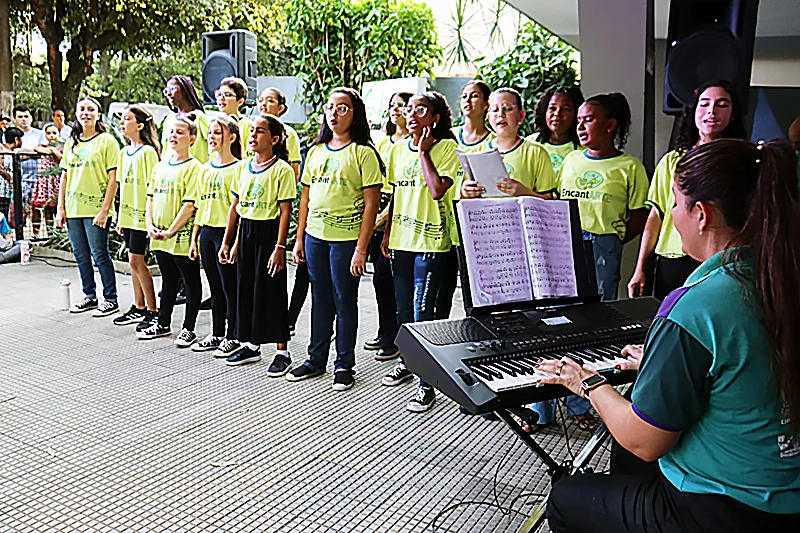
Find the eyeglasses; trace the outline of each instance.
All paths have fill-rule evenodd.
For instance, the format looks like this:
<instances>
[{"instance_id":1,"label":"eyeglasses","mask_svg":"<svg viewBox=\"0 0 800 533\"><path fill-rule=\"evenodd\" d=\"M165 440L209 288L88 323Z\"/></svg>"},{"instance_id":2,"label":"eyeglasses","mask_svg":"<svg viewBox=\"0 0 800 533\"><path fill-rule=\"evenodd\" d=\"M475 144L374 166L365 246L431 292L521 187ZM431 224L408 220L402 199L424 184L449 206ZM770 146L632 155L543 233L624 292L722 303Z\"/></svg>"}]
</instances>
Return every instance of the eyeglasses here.
<instances>
[{"instance_id":1,"label":"eyeglasses","mask_svg":"<svg viewBox=\"0 0 800 533\"><path fill-rule=\"evenodd\" d=\"M257 99L258 103L265 104L277 104L281 103L277 99L270 97L260 97Z\"/></svg>"},{"instance_id":2,"label":"eyeglasses","mask_svg":"<svg viewBox=\"0 0 800 533\"><path fill-rule=\"evenodd\" d=\"M214 92L214 95L216 99L229 98L236 98L236 94L229 92L223 92L219 90L218 90Z\"/></svg>"},{"instance_id":3,"label":"eyeglasses","mask_svg":"<svg viewBox=\"0 0 800 533\"><path fill-rule=\"evenodd\" d=\"M402 112L403 117L408 118L415 116L421 118L425 116L428 111L428 107L423 105L419 105L415 107L409 106L405 107Z\"/></svg>"},{"instance_id":4,"label":"eyeglasses","mask_svg":"<svg viewBox=\"0 0 800 533\"><path fill-rule=\"evenodd\" d=\"M177 91L178 91L179 87L175 86L169 86L162 90L164 96L170 96Z\"/></svg>"},{"instance_id":5,"label":"eyeglasses","mask_svg":"<svg viewBox=\"0 0 800 533\"><path fill-rule=\"evenodd\" d=\"M496 114L508 114L517 109L517 106L503 105L501 106L493 106L489 108L489 113Z\"/></svg>"},{"instance_id":6,"label":"eyeglasses","mask_svg":"<svg viewBox=\"0 0 800 533\"><path fill-rule=\"evenodd\" d=\"M323 108L326 114L331 114L336 113L337 115L342 116L346 115L351 109L348 105L344 104L339 104L327 103Z\"/></svg>"}]
</instances>

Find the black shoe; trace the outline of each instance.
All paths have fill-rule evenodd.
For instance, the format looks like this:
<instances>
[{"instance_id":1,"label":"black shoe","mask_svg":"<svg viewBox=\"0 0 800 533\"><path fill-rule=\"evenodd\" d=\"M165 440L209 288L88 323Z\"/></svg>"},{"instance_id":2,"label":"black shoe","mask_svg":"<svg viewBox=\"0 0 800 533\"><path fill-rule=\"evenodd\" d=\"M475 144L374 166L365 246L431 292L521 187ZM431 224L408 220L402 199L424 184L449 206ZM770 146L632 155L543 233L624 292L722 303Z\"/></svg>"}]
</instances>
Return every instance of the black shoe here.
<instances>
[{"instance_id":1,"label":"black shoe","mask_svg":"<svg viewBox=\"0 0 800 533\"><path fill-rule=\"evenodd\" d=\"M418 391L414 398L410 399L406 404L407 410L414 412L424 412L430 409L433 405L435 401L435 393L432 387L418 387Z\"/></svg>"},{"instance_id":2,"label":"black shoe","mask_svg":"<svg viewBox=\"0 0 800 533\"><path fill-rule=\"evenodd\" d=\"M199 310L211 310L212 308L212 298L209 298L201 302Z\"/></svg>"},{"instance_id":3,"label":"black shoe","mask_svg":"<svg viewBox=\"0 0 800 533\"><path fill-rule=\"evenodd\" d=\"M334 391L344 391L348 390L352 388L354 384L354 372L346 370L339 370L334 373L334 379L332 387Z\"/></svg>"},{"instance_id":4,"label":"black shoe","mask_svg":"<svg viewBox=\"0 0 800 533\"><path fill-rule=\"evenodd\" d=\"M181 283L179 290L176 296L175 303L174 305L182 305L186 303L186 296L185 289L183 283Z\"/></svg>"},{"instance_id":5,"label":"black shoe","mask_svg":"<svg viewBox=\"0 0 800 533\"><path fill-rule=\"evenodd\" d=\"M128 311L113 320L113 324L121 326L127 325L140 322L144 319L146 315L146 311L143 309L139 309L133 304Z\"/></svg>"},{"instance_id":6,"label":"black shoe","mask_svg":"<svg viewBox=\"0 0 800 533\"><path fill-rule=\"evenodd\" d=\"M148 328L154 324L157 320L158 316L158 312L152 312L148 310L145 310L145 316L141 321L136 327L137 333L142 331Z\"/></svg>"},{"instance_id":7,"label":"black shoe","mask_svg":"<svg viewBox=\"0 0 800 533\"><path fill-rule=\"evenodd\" d=\"M95 317L103 317L108 316L115 313L119 311L119 307L117 302L113 301L105 300L93 311L92 316Z\"/></svg>"},{"instance_id":8,"label":"black shoe","mask_svg":"<svg viewBox=\"0 0 800 533\"><path fill-rule=\"evenodd\" d=\"M391 371L387 375L382 378L382 384L388 386L396 386L406 381L413 379L413 375L406 367L402 361L398 361Z\"/></svg>"},{"instance_id":9,"label":"black shoe","mask_svg":"<svg viewBox=\"0 0 800 533\"><path fill-rule=\"evenodd\" d=\"M395 346L388 349L384 348L380 348L375 354L374 358L378 361L386 361L395 359L400 356L400 350Z\"/></svg>"},{"instance_id":10,"label":"black shoe","mask_svg":"<svg viewBox=\"0 0 800 533\"><path fill-rule=\"evenodd\" d=\"M260 351L255 350L245 347L239 351L226 359L226 365L231 366L237 366L260 361L261 359Z\"/></svg>"},{"instance_id":11,"label":"black shoe","mask_svg":"<svg viewBox=\"0 0 800 533\"><path fill-rule=\"evenodd\" d=\"M377 337L373 339L365 342L364 345L364 349L367 350L378 350L381 348L380 337Z\"/></svg>"},{"instance_id":12,"label":"black shoe","mask_svg":"<svg viewBox=\"0 0 800 533\"><path fill-rule=\"evenodd\" d=\"M98 300L95 298L91 298L87 297L78 303L70 307L70 313L82 313L90 310L97 309L98 305Z\"/></svg>"},{"instance_id":13,"label":"black shoe","mask_svg":"<svg viewBox=\"0 0 800 533\"><path fill-rule=\"evenodd\" d=\"M324 372L315 370L305 364L302 364L294 369L285 376L288 381L295 382L316 377L324 374Z\"/></svg>"},{"instance_id":14,"label":"black shoe","mask_svg":"<svg viewBox=\"0 0 800 533\"><path fill-rule=\"evenodd\" d=\"M267 371L267 377L281 377L287 374L291 369L291 365L292 363L291 358L281 354L276 354L276 355Z\"/></svg>"},{"instance_id":15,"label":"black shoe","mask_svg":"<svg viewBox=\"0 0 800 533\"><path fill-rule=\"evenodd\" d=\"M164 326L160 325L156 320L151 326L137 333L137 337L142 340L146 340L153 339L170 335L171 331L170 326Z\"/></svg>"}]
</instances>

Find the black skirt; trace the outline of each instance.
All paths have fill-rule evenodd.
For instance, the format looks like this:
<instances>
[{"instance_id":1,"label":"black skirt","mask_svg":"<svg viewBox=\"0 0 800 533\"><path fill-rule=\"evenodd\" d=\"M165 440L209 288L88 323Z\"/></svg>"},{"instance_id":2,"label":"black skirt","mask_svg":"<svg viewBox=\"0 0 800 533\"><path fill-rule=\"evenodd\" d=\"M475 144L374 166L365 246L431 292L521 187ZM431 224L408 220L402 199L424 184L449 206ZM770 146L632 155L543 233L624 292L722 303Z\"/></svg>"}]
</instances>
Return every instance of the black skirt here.
<instances>
[{"instance_id":1,"label":"black skirt","mask_svg":"<svg viewBox=\"0 0 800 533\"><path fill-rule=\"evenodd\" d=\"M277 242L279 219L261 221L242 218L240 222L238 251L236 260L238 277L237 284L238 295L236 328L234 334L238 341L256 344L275 343L287 343L290 337L288 319L287 272L285 267L272 278L269 274L268 262Z\"/></svg>"}]
</instances>

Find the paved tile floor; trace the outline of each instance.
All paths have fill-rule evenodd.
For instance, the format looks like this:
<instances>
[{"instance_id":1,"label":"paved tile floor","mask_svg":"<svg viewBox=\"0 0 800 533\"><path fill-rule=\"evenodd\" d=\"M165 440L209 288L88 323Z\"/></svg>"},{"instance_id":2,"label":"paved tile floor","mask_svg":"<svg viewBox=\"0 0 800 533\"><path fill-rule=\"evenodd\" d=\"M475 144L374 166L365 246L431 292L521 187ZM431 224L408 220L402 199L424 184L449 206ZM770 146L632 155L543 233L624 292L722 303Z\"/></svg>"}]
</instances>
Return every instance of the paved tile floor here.
<instances>
[{"instance_id":1,"label":"paved tile floor","mask_svg":"<svg viewBox=\"0 0 800 533\"><path fill-rule=\"evenodd\" d=\"M297 384L265 376L271 353L259 364L232 368L206 354L177 349L169 338L145 342L135 340L132 327L114 327L110 320L59 311L61 278L73 280L73 301L81 295L77 268L58 260L35 260L30 266L0 265L0 533L45 532L515 532L530 511L548 485L543 467L503 423L460 415L454 403L440 395L433 411L421 415L405 411L404 401L414 393L412 384L389 389L379 384L392 362L377 363L369 352L359 349L356 387L345 393L331 391L332 375ZM376 311L369 277L361 283L359 344L375 335ZM309 301L290 345L294 360L302 361L309 335ZM567 454L562 431L547 429L538 440L559 459ZM132 303L130 278L117 275L122 308ZM209 333L211 312L201 312L197 333ZM178 328L184 310L177 307L172 328ZM605 468L607 452L597 457L598 468ZM515 509L511 512L500 511L490 503ZM575 452L577 432L570 426Z\"/></svg>"}]
</instances>

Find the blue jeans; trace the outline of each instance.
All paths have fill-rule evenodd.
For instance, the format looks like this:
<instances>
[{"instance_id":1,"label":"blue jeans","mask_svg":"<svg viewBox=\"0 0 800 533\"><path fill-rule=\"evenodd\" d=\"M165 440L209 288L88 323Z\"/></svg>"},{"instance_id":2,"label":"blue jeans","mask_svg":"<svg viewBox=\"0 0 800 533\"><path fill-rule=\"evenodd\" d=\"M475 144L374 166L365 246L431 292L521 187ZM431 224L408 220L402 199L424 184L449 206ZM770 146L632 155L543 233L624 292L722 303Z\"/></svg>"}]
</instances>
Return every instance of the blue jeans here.
<instances>
[{"instance_id":1,"label":"blue jeans","mask_svg":"<svg viewBox=\"0 0 800 533\"><path fill-rule=\"evenodd\" d=\"M583 236L584 241L591 241L594 253L595 265L595 270L597 281L598 291L603 301L616 300L620 281L620 271L622 251L622 242L616 234L600 235L594 234L584 231Z\"/></svg>"},{"instance_id":2,"label":"blue jeans","mask_svg":"<svg viewBox=\"0 0 800 533\"><path fill-rule=\"evenodd\" d=\"M536 423L539 425L545 425L553 422L555 418L556 400L549 400L535 403L531 405L531 409L535 411L540 417ZM566 396L566 406L569 413L575 415L582 415L589 411L591 404L589 400L575 395Z\"/></svg>"},{"instance_id":3,"label":"blue jeans","mask_svg":"<svg viewBox=\"0 0 800 533\"><path fill-rule=\"evenodd\" d=\"M398 315L398 325L434 319L435 304L444 271L447 266L447 253L426 253L391 250L391 261ZM420 380L420 387L427 386L424 381Z\"/></svg>"},{"instance_id":4,"label":"blue jeans","mask_svg":"<svg viewBox=\"0 0 800 533\"><path fill-rule=\"evenodd\" d=\"M353 371L355 364L355 351L358 317L357 301L359 278L350 274L350 267L357 241L324 241L305 234L305 252L311 286L312 305L311 312L311 342L308 350L309 358L304 364L317 371L325 371L327 364L333 330L334 314L336 317L336 348L337 356L334 366L334 372L342 370Z\"/></svg>"},{"instance_id":5,"label":"blue jeans","mask_svg":"<svg viewBox=\"0 0 800 533\"><path fill-rule=\"evenodd\" d=\"M89 298L96 298L96 288L92 258L99 271L103 287L103 297L106 301L117 302L117 293L115 273L108 247L108 235L111 224L111 218L107 223L105 229L92 224L93 218L84 218L67 218L66 223L68 233L74 256L78 266L84 295Z\"/></svg>"}]
</instances>

